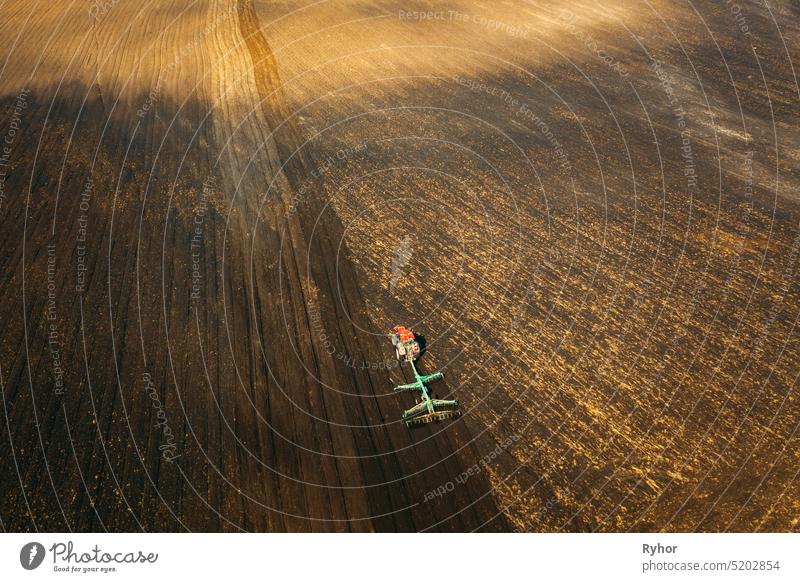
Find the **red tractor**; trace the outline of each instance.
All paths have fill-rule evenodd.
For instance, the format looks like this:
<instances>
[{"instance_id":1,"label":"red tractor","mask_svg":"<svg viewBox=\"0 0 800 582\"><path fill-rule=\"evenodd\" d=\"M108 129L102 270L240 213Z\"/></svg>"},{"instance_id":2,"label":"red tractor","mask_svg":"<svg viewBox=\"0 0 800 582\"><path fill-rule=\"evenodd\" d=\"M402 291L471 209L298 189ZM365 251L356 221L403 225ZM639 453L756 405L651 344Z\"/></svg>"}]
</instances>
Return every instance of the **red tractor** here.
<instances>
[{"instance_id":1,"label":"red tractor","mask_svg":"<svg viewBox=\"0 0 800 582\"><path fill-rule=\"evenodd\" d=\"M419 358L421 351L420 346L413 332L404 326L396 326L390 336L398 361L403 361L412 362Z\"/></svg>"}]
</instances>

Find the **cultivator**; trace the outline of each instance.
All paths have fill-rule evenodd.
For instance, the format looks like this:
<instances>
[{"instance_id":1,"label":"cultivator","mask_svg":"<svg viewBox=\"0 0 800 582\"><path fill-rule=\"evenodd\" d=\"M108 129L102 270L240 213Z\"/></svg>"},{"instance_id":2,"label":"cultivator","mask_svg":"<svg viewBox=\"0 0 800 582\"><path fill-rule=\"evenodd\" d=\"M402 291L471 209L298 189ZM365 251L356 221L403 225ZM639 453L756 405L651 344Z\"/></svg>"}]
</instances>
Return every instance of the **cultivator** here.
<instances>
[{"instance_id":1,"label":"cultivator","mask_svg":"<svg viewBox=\"0 0 800 582\"><path fill-rule=\"evenodd\" d=\"M410 365L415 378L414 382L393 387L395 392L410 390L420 391L421 399L417 404L403 413L403 420L407 427L411 427L458 416L460 415L459 404L458 400L446 400L431 398L427 384L443 378L443 374L439 372L428 375L420 375L414 361L419 357L421 350L412 332L403 327L397 327L391 339L397 350L398 345L402 345L403 349L397 351L397 356L400 361L406 360Z\"/></svg>"}]
</instances>

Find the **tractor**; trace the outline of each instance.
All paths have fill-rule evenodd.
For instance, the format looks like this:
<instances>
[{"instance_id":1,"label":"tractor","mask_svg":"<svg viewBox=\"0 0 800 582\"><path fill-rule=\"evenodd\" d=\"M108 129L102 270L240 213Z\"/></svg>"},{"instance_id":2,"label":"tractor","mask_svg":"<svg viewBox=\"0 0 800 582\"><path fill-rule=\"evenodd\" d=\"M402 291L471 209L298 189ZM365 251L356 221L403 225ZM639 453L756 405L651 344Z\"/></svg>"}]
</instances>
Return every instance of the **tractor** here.
<instances>
[{"instance_id":1,"label":"tractor","mask_svg":"<svg viewBox=\"0 0 800 582\"><path fill-rule=\"evenodd\" d=\"M428 383L442 379L444 375L440 372L428 375L421 375L418 371L415 363L421 355L420 343L416 335L409 329L403 326L397 326L389 336L395 349L395 353L398 361L409 363L415 379L414 382L393 387L395 392L410 390L418 391L421 397L415 406L403 412L402 418L407 427L412 427L461 415L458 400L443 400L431 397Z\"/></svg>"}]
</instances>

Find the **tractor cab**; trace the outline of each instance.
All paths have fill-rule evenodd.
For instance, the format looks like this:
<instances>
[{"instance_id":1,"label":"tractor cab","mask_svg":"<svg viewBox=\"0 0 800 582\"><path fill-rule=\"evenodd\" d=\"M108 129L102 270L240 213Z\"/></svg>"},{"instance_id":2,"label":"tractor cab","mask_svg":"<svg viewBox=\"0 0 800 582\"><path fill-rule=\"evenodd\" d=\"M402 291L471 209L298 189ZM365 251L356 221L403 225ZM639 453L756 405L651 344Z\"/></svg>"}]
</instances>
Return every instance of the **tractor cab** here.
<instances>
[{"instance_id":1,"label":"tractor cab","mask_svg":"<svg viewBox=\"0 0 800 582\"><path fill-rule=\"evenodd\" d=\"M390 336L392 343L395 348L395 355L399 361L413 362L414 360L418 359L421 353L420 346L413 332L404 326L396 326Z\"/></svg>"}]
</instances>

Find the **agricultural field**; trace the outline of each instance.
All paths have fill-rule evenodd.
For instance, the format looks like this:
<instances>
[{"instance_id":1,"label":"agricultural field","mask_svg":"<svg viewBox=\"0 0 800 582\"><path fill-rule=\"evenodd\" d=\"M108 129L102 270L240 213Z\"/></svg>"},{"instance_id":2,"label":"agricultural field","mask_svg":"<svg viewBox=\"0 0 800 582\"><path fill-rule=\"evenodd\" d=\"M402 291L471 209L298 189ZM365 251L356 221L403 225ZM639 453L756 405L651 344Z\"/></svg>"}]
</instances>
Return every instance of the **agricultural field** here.
<instances>
[{"instance_id":1,"label":"agricultural field","mask_svg":"<svg viewBox=\"0 0 800 582\"><path fill-rule=\"evenodd\" d=\"M6 0L0 19L0 405L0 527L11 531L794 531L800 520L800 402L798 398L800 286L800 90L795 72L800 43L800 6L791 1L678 3L664 0L482 1L155 0L34 3ZM398 364L386 333L401 323L426 337L421 373L445 372L434 394L460 400L461 416L409 430L401 419L415 399L391 389L412 379L408 366Z\"/></svg>"}]
</instances>

